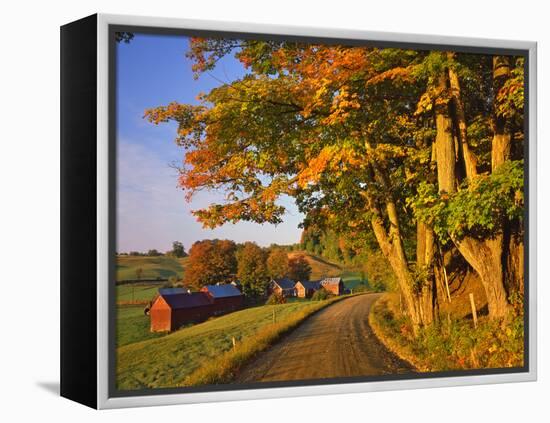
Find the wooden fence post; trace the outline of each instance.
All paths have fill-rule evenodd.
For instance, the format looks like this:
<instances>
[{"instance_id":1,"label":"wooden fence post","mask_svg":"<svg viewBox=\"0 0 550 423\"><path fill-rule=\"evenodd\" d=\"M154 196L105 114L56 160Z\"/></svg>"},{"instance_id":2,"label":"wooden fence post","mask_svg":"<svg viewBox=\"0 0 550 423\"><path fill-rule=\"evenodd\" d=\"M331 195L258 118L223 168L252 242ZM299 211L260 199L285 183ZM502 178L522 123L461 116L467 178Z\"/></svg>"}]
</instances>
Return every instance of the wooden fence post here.
<instances>
[{"instance_id":1,"label":"wooden fence post","mask_svg":"<svg viewBox=\"0 0 550 423\"><path fill-rule=\"evenodd\" d=\"M234 351L236 348L236 341L235 337L232 337L232 342Z\"/></svg>"},{"instance_id":2,"label":"wooden fence post","mask_svg":"<svg viewBox=\"0 0 550 423\"><path fill-rule=\"evenodd\" d=\"M474 325L474 328L478 329L477 328L477 312L475 303L474 298L474 294L470 292L469 296L472 313Z\"/></svg>"}]
</instances>

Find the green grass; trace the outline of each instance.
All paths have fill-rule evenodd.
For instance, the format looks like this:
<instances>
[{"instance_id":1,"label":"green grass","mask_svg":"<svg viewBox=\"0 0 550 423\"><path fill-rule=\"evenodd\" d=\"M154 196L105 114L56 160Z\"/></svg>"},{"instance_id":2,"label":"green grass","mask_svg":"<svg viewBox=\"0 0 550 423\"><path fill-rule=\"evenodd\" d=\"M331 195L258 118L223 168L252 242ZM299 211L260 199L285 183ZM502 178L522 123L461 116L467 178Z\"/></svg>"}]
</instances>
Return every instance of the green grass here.
<instances>
[{"instance_id":1,"label":"green grass","mask_svg":"<svg viewBox=\"0 0 550 423\"><path fill-rule=\"evenodd\" d=\"M173 257L164 256L154 257L132 256L117 256L116 261L116 277L117 281L126 280L133 280L137 279L137 269L142 269L142 273L140 279L167 279L173 276L181 279L184 274L184 268L188 260L187 257L178 259Z\"/></svg>"},{"instance_id":2,"label":"green grass","mask_svg":"<svg viewBox=\"0 0 550 423\"><path fill-rule=\"evenodd\" d=\"M145 283L132 283L134 284L116 285L116 296L117 302L137 302L146 303L154 298L158 292L158 288L162 287L162 283L149 284Z\"/></svg>"},{"instance_id":3,"label":"green grass","mask_svg":"<svg viewBox=\"0 0 550 423\"><path fill-rule=\"evenodd\" d=\"M120 347L117 351L117 389L127 390L143 388L173 387L185 384L201 384L206 380L210 381L216 374L221 378L227 377L227 366L225 372L217 368L218 364L228 366L227 362L216 364L213 372L211 366L223 357L227 358L225 352L232 353L232 337L236 338L238 346L248 345L247 351L257 352L258 346L264 347L283 331L288 329L285 325L296 324L312 312L328 304L329 302L312 302L308 301L250 308L210 320L206 322L185 328L160 338L135 343ZM273 313L275 309L277 323L273 325ZM206 375L201 372L200 368L205 368ZM230 360L230 365L236 363Z\"/></svg>"},{"instance_id":4,"label":"green grass","mask_svg":"<svg viewBox=\"0 0 550 423\"><path fill-rule=\"evenodd\" d=\"M154 333L150 332L150 323L149 316L144 315L143 310L143 306L140 305L136 306L118 306L116 312L117 312L116 323L116 333L117 345L118 347L137 342L160 337L163 333Z\"/></svg>"}]
</instances>

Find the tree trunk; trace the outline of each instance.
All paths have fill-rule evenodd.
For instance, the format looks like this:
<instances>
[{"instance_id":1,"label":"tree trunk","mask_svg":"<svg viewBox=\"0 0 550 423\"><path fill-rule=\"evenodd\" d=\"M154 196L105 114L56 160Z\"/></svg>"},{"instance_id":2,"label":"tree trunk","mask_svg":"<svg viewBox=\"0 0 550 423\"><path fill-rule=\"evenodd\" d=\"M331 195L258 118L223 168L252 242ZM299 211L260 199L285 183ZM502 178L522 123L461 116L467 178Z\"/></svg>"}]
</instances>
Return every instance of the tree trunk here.
<instances>
[{"instance_id":1,"label":"tree trunk","mask_svg":"<svg viewBox=\"0 0 550 423\"><path fill-rule=\"evenodd\" d=\"M458 76L452 68L448 68L448 73L451 97L454 111L455 123L459 140L459 157L462 157L467 180L470 180L478 174L477 169L477 159L469 147L467 137L467 128L464 107L461 95L461 90ZM452 58L454 58L455 53L447 53Z\"/></svg>"},{"instance_id":2,"label":"tree trunk","mask_svg":"<svg viewBox=\"0 0 550 423\"><path fill-rule=\"evenodd\" d=\"M462 255L479 275L487 297L490 318L500 318L504 316L508 308L507 296L504 284L503 253L503 235L500 231L493 238L485 240L479 240L469 237L458 240L452 239ZM452 146L452 121L460 122L460 118L450 118L451 111L447 102L442 99L435 108L436 132L438 180L440 194L456 192L457 182L456 178L454 150ZM505 138L493 138L493 153L505 149ZM439 89L443 91L452 84L446 80L449 74L447 71L442 73L439 79ZM496 153L503 158L493 157L493 164L498 163L502 164L502 160L505 156L501 153ZM462 149L462 155L466 151Z\"/></svg>"},{"instance_id":3,"label":"tree trunk","mask_svg":"<svg viewBox=\"0 0 550 423\"><path fill-rule=\"evenodd\" d=\"M505 285L508 293L516 292L523 293L524 291L524 246L523 242L524 232L522 225L519 221L514 221L506 228L504 242L504 252L505 258L503 261L505 264Z\"/></svg>"},{"instance_id":4,"label":"tree trunk","mask_svg":"<svg viewBox=\"0 0 550 423\"><path fill-rule=\"evenodd\" d=\"M491 159L492 169L493 172L501 165L510 159L511 153L511 148L512 136L507 124L506 118L495 113L493 123L494 131L492 143ZM496 96L507 80L510 76L510 61L509 57L503 56L493 56L493 83Z\"/></svg>"},{"instance_id":5,"label":"tree trunk","mask_svg":"<svg viewBox=\"0 0 550 423\"><path fill-rule=\"evenodd\" d=\"M387 199L385 202L385 206L389 223L389 231L386 231L381 211L376 200L375 200L370 192L366 191L361 193L367 201L369 209L372 214L371 223L372 228L378 243L383 254L389 262L397 279L401 293L403 297L407 313L411 319L414 334L417 335L422 321L415 296L414 287L414 280L411 274L406 256L402 239L396 205L393 200L389 184L384 172L376 163L371 163L371 170L374 177L379 184L383 187L387 194ZM366 142L367 149L371 149L370 145Z\"/></svg>"},{"instance_id":6,"label":"tree trunk","mask_svg":"<svg viewBox=\"0 0 550 423\"><path fill-rule=\"evenodd\" d=\"M418 306L422 323L425 326L432 324L436 317L437 299L437 295L435 275L434 248L434 234L432 229L423 222L417 222L417 268L426 272L426 278L418 293Z\"/></svg>"},{"instance_id":7,"label":"tree trunk","mask_svg":"<svg viewBox=\"0 0 550 423\"><path fill-rule=\"evenodd\" d=\"M375 215L371 220L373 231L383 254L389 262L397 279L402 296L403 296L406 312L411 319L414 334L417 335L422 321L413 289L414 281L410 272L404 251L403 245L400 239L389 238L387 234L380 216Z\"/></svg>"},{"instance_id":8,"label":"tree trunk","mask_svg":"<svg viewBox=\"0 0 550 423\"><path fill-rule=\"evenodd\" d=\"M502 318L506 315L508 308L507 294L504 285L504 278L502 260L503 242L503 238L502 234L498 234L494 238L486 240L480 241L473 238L466 238L455 242L460 252L479 275L486 294L489 314L490 318Z\"/></svg>"},{"instance_id":9,"label":"tree trunk","mask_svg":"<svg viewBox=\"0 0 550 423\"><path fill-rule=\"evenodd\" d=\"M440 192L452 193L456 191L456 159L453 132L452 120L449 113L448 101L444 100L436 100L435 112L436 134L435 144L437 167L437 173ZM438 80L438 88L443 92L447 89L448 85L447 80L447 75L443 72Z\"/></svg>"}]
</instances>

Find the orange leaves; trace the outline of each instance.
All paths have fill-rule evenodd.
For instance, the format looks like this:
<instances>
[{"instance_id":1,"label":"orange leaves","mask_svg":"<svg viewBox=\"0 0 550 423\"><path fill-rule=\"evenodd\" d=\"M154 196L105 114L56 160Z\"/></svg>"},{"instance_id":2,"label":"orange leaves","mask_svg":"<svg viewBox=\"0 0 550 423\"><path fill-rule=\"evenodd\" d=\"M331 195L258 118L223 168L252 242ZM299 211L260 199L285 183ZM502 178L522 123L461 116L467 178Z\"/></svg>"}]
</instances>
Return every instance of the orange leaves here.
<instances>
[{"instance_id":1,"label":"orange leaves","mask_svg":"<svg viewBox=\"0 0 550 423\"><path fill-rule=\"evenodd\" d=\"M344 123L350 115L350 111L358 109L361 107L357 93L350 93L346 87L342 87L334 97L330 111L330 115L323 119L323 123L329 125L340 123Z\"/></svg>"},{"instance_id":2,"label":"orange leaves","mask_svg":"<svg viewBox=\"0 0 550 423\"><path fill-rule=\"evenodd\" d=\"M309 161L307 166L299 173L298 178L298 183L300 187L305 187L309 184L313 184L319 181L321 175L325 170L329 162L332 158L334 148L332 147L326 147L322 150L321 150L320 154Z\"/></svg>"},{"instance_id":3,"label":"orange leaves","mask_svg":"<svg viewBox=\"0 0 550 423\"><path fill-rule=\"evenodd\" d=\"M331 145L323 148L319 154L309 160L306 167L301 170L298 175L298 183L300 187L304 188L311 184L316 184L325 172L329 172L333 174L338 175L352 168L360 166L362 163L361 156L349 146L345 145Z\"/></svg>"},{"instance_id":4,"label":"orange leaves","mask_svg":"<svg viewBox=\"0 0 550 423\"><path fill-rule=\"evenodd\" d=\"M168 106L163 106L155 108L146 109L144 114L144 118L148 119L148 121L157 125L160 123L166 122L171 119L174 119L185 107L185 106L175 102L171 102Z\"/></svg>"},{"instance_id":5,"label":"orange leaves","mask_svg":"<svg viewBox=\"0 0 550 423\"><path fill-rule=\"evenodd\" d=\"M235 223L242 220L247 221L254 221L258 223L270 223L274 224L281 223L281 216L284 212L284 208L275 204L274 202L264 202L255 197L250 197L245 199L225 204L211 204L208 208L194 211L193 213L205 228L214 228L225 223Z\"/></svg>"},{"instance_id":6,"label":"orange leaves","mask_svg":"<svg viewBox=\"0 0 550 423\"><path fill-rule=\"evenodd\" d=\"M389 81L399 80L405 82L413 82L414 78L412 74L413 67L409 66L410 67L396 67L382 72L371 78L367 81L367 85L370 84L376 84L384 81L391 80Z\"/></svg>"},{"instance_id":7,"label":"orange leaves","mask_svg":"<svg viewBox=\"0 0 550 423\"><path fill-rule=\"evenodd\" d=\"M443 106L449 103L451 99L451 94L450 90L432 86L427 89L422 95L419 100L417 104L417 108L415 112L416 116L420 115L424 113L432 111L434 106Z\"/></svg>"}]
</instances>

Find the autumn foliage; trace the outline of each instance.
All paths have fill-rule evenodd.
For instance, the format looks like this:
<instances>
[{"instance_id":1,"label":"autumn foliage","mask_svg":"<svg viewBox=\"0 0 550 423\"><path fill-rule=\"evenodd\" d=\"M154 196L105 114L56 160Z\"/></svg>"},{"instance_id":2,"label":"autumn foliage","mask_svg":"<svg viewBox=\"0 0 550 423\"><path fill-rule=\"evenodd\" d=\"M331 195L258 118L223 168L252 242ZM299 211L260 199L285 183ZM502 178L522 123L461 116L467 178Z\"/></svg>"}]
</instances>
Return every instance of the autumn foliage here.
<instances>
[{"instance_id":1,"label":"autumn foliage","mask_svg":"<svg viewBox=\"0 0 550 423\"><path fill-rule=\"evenodd\" d=\"M188 264L185 269L184 280L185 284L197 290L206 284L228 283L234 280L237 272L236 249L236 243L226 240L202 240L194 243L189 252L189 259Z\"/></svg>"},{"instance_id":2,"label":"autumn foliage","mask_svg":"<svg viewBox=\"0 0 550 423\"><path fill-rule=\"evenodd\" d=\"M195 38L187 55L193 60L196 77L214 68L221 57L232 54L248 72L240 79L220 85L201 97L199 105L174 103L145 111L146 119L156 124L171 121L178 123L176 142L186 150L178 181L190 200L199 190L212 189L225 193L225 201L193 212L207 228L230 222L280 223L285 210L277 199L291 195L307 218L304 223L344 234L357 244L369 238L375 241L393 272L415 330L437 319L434 297L445 254L461 255L472 269L478 273L486 291L490 318L502 319L510 308L506 294L520 286L524 275L517 265L523 253L523 162L524 58L436 51L271 41L256 41ZM299 280L307 273L305 269L290 272Z\"/></svg>"}]
</instances>

